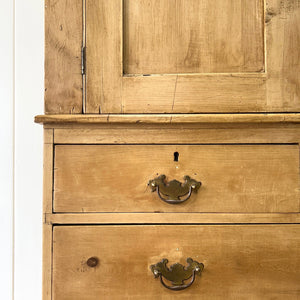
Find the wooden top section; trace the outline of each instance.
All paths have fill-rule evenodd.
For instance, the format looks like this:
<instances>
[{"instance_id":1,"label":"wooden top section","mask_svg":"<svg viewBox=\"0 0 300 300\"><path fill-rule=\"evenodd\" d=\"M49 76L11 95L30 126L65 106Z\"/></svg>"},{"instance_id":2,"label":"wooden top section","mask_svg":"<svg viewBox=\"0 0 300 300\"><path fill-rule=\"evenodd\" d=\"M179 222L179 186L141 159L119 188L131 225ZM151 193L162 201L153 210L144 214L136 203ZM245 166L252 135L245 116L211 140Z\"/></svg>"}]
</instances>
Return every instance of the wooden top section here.
<instances>
[{"instance_id":1,"label":"wooden top section","mask_svg":"<svg viewBox=\"0 0 300 300\"><path fill-rule=\"evenodd\" d=\"M71 115L39 115L35 117L35 123L52 124L97 124L120 123L134 123L132 124L141 123L155 124L186 123L300 123L300 113L264 113L260 114L254 113L253 114L248 113L244 114L122 114L124 115L119 114Z\"/></svg>"}]
</instances>

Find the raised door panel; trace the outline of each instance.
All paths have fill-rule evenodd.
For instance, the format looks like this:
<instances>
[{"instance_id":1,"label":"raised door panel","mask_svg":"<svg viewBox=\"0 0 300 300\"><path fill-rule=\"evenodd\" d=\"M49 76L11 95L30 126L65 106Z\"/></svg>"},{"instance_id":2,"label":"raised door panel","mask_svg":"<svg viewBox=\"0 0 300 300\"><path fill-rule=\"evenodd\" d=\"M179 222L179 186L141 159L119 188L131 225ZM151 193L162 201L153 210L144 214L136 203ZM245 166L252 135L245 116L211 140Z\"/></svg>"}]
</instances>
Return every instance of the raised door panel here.
<instances>
[{"instance_id":1,"label":"raised door panel","mask_svg":"<svg viewBox=\"0 0 300 300\"><path fill-rule=\"evenodd\" d=\"M184 0L173 1L167 0L125 0L123 6L123 69L125 75L196 73L257 72L264 71L263 13L263 5L261 0L250 1L236 0L216 0L212 1Z\"/></svg>"},{"instance_id":2,"label":"raised door panel","mask_svg":"<svg viewBox=\"0 0 300 300\"><path fill-rule=\"evenodd\" d=\"M195 0L124 0L86 0L86 99L85 106L87 113L173 113L298 111L300 107L299 96L300 92L299 61L300 50L299 25L300 3L296 0L283 1L275 0L232 0L199 1Z\"/></svg>"}]
</instances>

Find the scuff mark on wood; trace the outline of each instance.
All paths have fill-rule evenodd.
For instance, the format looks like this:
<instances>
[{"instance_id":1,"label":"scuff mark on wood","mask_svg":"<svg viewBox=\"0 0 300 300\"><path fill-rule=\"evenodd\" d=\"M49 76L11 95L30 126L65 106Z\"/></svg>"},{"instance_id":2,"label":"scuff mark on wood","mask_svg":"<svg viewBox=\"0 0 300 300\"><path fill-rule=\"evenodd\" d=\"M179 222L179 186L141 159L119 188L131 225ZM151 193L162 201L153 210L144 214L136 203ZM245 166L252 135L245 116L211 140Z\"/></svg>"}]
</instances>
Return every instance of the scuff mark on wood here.
<instances>
[{"instance_id":1,"label":"scuff mark on wood","mask_svg":"<svg viewBox=\"0 0 300 300\"><path fill-rule=\"evenodd\" d=\"M265 23L269 23L273 17L277 15L279 13L273 8L268 8L266 12Z\"/></svg>"},{"instance_id":2,"label":"scuff mark on wood","mask_svg":"<svg viewBox=\"0 0 300 300\"><path fill-rule=\"evenodd\" d=\"M175 99L176 95L177 83L178 79L178 75L177 74L176 78L174 90L173 100L172 104L172 108L171 111L173 111L174 107Z\"/></svg>"}]
</instances>

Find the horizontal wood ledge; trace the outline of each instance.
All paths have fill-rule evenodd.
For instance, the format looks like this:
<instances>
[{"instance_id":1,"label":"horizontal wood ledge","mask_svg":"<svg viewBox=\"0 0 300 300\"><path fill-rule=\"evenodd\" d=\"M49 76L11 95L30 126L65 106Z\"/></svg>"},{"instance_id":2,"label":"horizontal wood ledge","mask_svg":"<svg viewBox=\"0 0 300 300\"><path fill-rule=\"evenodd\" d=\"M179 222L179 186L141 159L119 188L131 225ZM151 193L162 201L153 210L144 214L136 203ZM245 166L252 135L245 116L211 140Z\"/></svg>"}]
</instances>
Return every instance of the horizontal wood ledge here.
<instances>
[{"instance_id":1,"label":"horizontal wood ledge","mask_svg":"<svg viewBox=\"0 0 300 300\"><path fill-rule=\"evenodd\" d=\"M251 224L260 223L270 224L275 223L300 223L300 213L84 213L55 213L57 214L45 213L45 223L50 224L131 224L152 224L158 223L181 224L190 224L194 223L211 224L221 223L225 224L238 223L247 223Z\"/></svg>"},{"instance_id":2,"label":"horizontal wood ledge","mask_svg":"<svg viewBox=\"0 0 300 300\"><path fill-rule=\"evenodd\" d=\"M97 124L120 123L127 123L132 124L143 123L154 124L187 123L300 123L300 113L252 113L245 113L241 114L122 114L112 114L90 115L39 115L35 117L35 122L45 124Z\"/></svg>"}]
</instances>

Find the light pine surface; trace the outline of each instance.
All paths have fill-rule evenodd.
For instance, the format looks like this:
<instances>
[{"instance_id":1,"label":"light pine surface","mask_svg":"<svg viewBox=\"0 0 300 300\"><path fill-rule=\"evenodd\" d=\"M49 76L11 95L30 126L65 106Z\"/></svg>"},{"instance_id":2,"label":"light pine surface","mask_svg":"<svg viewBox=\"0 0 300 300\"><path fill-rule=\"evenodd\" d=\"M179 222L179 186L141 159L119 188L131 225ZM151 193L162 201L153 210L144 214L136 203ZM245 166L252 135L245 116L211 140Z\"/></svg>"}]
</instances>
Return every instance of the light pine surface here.
<instances>
[{"instance_id":1,"label":"light pine surface","mask_svg":"<svg viewBox=\"0 0 300 300\"><path fill-rule=\"evenodd\" d=\"M42 299L45 300L52 300L52 261L53 245L52 234L53 226L45 223L43 225L43 272L42 274L43 278Z\"/></svg>"},{"instance_id":2,"label":"light pine surface","mask_svg":"<svg viewBox=\"0 0 300 300\"><path fill-rule=\"evenodd\" d=\"M95 1L87 0L87 97L86 101L87 113L162 113L233 112L294 112L300 110L299 93L300 89L299 62L300 39L298 34L300 5L298 0L283 1L279 0L267 0L263 6L263 1L252 0L248 1L192 1L182 0L171 6L169 1L124 1L114 0L109 1L99 0ZM172 64L180 65L180 57L187 58L184 72L171 73ZM179 38L180 42L178 47L173 46L177 39L173 34L184 29L189 29ZM204 28L198 25L209 19L209 27L202 36L199 32ZM189 8L203 5L203 11ZM126 71L140 73L136 75L126 75ZM159 74L149 74L151 68ZM191 74L185 71L191 67ZM263 47L261 42L262 36L264 40ZM176 23L177 18L183 21ZM213 34L212 38L205 42ZM143 12L138 16L139 11Z\"/></svg>"},{"instance_id":3,"label":"light pine surface","mask_svg":"<svg viewBox=\"0 0 300 300\"><path fill-rule=\"evenodd\" d=\"M54 130L52 129L44 129L44 156L43 177L43 209L45 213L51 213L52 211L52 203L53 179L52 181L53 175L53 146Z\"/></svg>"},{"instance_id":4,"label":"light pine surface","mask_svg":"<svg viewBox=\"0 0 300 300\"><path fill-rule=\"evenodd\" d=\"M232 143L236 144L255 143L294 143L298 144L300 139L299 132L299 127L295 124L288 124L284 125L276 124L216 124L212 123L206 124L152 124L140 124L135 124L101 124L90 124L85 126L73 124L55 124L45 125L46 128L55 127L54 136L54 143L57 144L209 144Z\"/></svg>"},{"instance_id":5,"label":"light pine surface","mask_svg":"<svg viewBox=\"0 0 300 300\"><path fill-rule=\"evenodd\" d=\"M163 75L123 77L122 84L122 113L169 113L232 112L245 112L274 111L274 109L266 106L266 91L265 86L266 78L265 74L251 74L248 76L244 74L193 74ZM278 111L286 111L284 108Z\"/></svg>"},{"instance_id":6,"label":"light pine surface","mask_svg":"<svg viewBox=\"0 0 300 300\"><path fill-rule=\"evenodd\" d=\"M296 0L203 0L83 0L45 0L45 116L36 117L36 122L44 123L45 133L44 152L43 299L190 299L300 299L299 284L300 217L299 210L299 127L300 91L299 52L300 2ZM164 258L184 264L188 256L205 264L204 272L187 291L175 292L167 291L150 272L149 266ZM176 179L182 181L185 174L202 181L203 185L184 205L172 206L163 203L147 186L147 181L164 172L169 180ZM81 76L81 48L86 45L86 77ZM92 270L85 262L92 256L99 257L100 265ZM174 151L179 151L179 163L173 161Z\"/></svg>"},{"instance_id":7,"label":"light pine surface","mask_svg":"<svg viewBox=\"0 0 300 300\"><path fill-rule=\"evenodd\" d=\"M113 124L117 123L128 124L185 124L198 124L209 123L211 127L215 123L259 123L300 123L300 114L296 113L267 113L261 114L258 113L254 114L99 114L93 114L69 115L65 114L51 115L39 115L35 117L35 122L45 124L106 124L104 123Z\"/></svg>"},{"instance_id":8,"label":"light pine surface","mask_svg":"<svg viewBox=\"0 0 300 300\"><path fill-rule=\"evenodd\" d=\"M300 225L231 225L171 226L162 225L150 226L130 226L64 226L54 227L53 244L53 300L130 299L188 299L192 298L200 299L298 299L300 295L299 289L300 263ZM169 265L178 262L185 265L188 256L204 264L204 270L201 276L197 276L195 281L191 287L185 290L177 292L168 290L162 286L158 279L154 279L149 267L165 258L169 259ZM86 262L89 257L95 257L99 258L99 264L94 268L88 267Z\"/></svg>"},{"instance_id":9,"label":"light pine surface","mask_svg":"<svg viewBox=\"0 0 300 300\"><path fill-rule=\"evenodd\" d=\"M123 75L121 56L122 58L122 35L120 31L122 24L122 0L85 0L86 6L86 64L87 68L86 73L86 99L91 99L86 101L86 113L92 113L121 112L121 92L120 87L122 84L122 73Z\"/></svg>"},{"instance_id":10,"label":"light pine surface","mask_svg":"<svg viewBox=\"0 0 300 300\"><path fill-rule=\"evenodd\" d=\"M266 25L265 29L266 41L266 60L268 78L266 88L266 97L268 104L276 109L284 111L299 111L300 97L300 70L299 66L300 56L300 4L299 0L266 0Z\"/></svg>"},{"instance_id":11,"label":"light pine surface","mask_svg":"<svg viewBox=\"0 0 300 300\"><path fill-rule=\"evenodd\" d=\"M150 224L166 223L171 225L176 224L214 224L218 223L227 224L269 224L300 223L300 212L296 213L86 213L54 213L56 214L48 213L45 214L45 222L47 225L86 224Z\"/></svg>"},{"instance_id":12,"label":"light pine surface","mask_svg":"<svg viewBox=\"0 0 300 300\"><path fill-rule=\"evenodd\" d=\"M300 42L299 35L300 5L298 0L283 1L279 0L237 0L214 1L178 0L173 6L166 0L137 1L103 0L86 0L86 5L80 0L71 2L47 0L45 6L45 113L59 113L74 114L83 112L92 113L167 113L228 112L294 112L300 109L299 94L300 88L299 56ZM84 87L81 73L81 47L86 42L86 84ZM85 94L86 102L82 103Z\"/></svg>"},{"instance_id":13,"label":"light pine surface","mask_svg":"<svg viewBox=\"0 0 300 300\"><path fill-rule=\"evenodd\" d=\"M52 298L51 289L52 281L52 226L49 226L46 221L46 214L52 214L52 210L53 202L52 204L53 188L53 143L54 129L44 129L44 148L43 183L43 213L44 211L43 220L43 300L51 300Z\"/></svg>"},{"instance_id":14,"label":"light pine surface","mask_svg":"<svg viewBox=\"0 0 300 300\"><path fill-rule=\"evenodd\" d=\"M61 212L231 212L299 212L299 149L298 145L125 145L57 145L55 149L54 172L54 212ZM193 193L189 200L179 205L171 205L161 201L156 193L152 193L147 185L150 180L164 173L169 181L175 179L182 182L185 175L203 183L197 194ZM179 152L179 162L174 162L174 152Z\"/></svg>"},{"instance_id":15,"label":"light pine surface","mask_svg":"<svg viewBox=\"0 0 300 300\"><path fill-rule=\"evenodd\" d=\"M264 9L262 0L234 0L217 0L213 1L185 0L172 1L166 0L125 0L123 6L123 45L124 51L123 62L124 74L155 74L178 73L209 73L244 72L264 72L264 48L263 27Z\"/></svg>"},{"instance_id":16,"label":"light pine surface","mask_svg":"<svg viewBox=\"0 0 300 300\"><path fill-rule=\"evenodd\" d=\"M82 86L81 63L81 56L83 21L83 15L82 11L83 5L83 0L45 0L45 95L45 113L65 113L67 114L82 113Z\"/></svg>"},{"instance_id":17,"label":"light pine surface","mask_svg":"<svg viewBox=\"0 0 300 300\"><path fill-rule=\"evenodd\" d=\"M154 0L149 1L87 0L84 13L82 0L71 1L73 2L46 0L45 8L45 113L60 113L75 114L84 111L88 113L184 113L211 112L294 112L300 109L299 94L300 88L299 56L300 42L299 35L300 5L298 0L283 1L279 0L254 0L198 1L178 0L173 6L166 0L162 1ZM86 88L82 85L81 66L81 48L86 40ZM139 74L126 76L126 72L134 72ZM83 92L87 96L83 107Z\"/></svg>"},{"instance_id":18,"label":"light pine surface","mask_svg":"<svg viewBox=\"0 0 300 300\"><path fill-rule=\"evenodd\" d=\"M137 224L129 228L134 229L140 228L141 223L157 224L168 223L171 230L177 223L184 224L198 224L200 230L204 224L222 223L227 224L242 224L246 228L252 228L251 223L279 223L283 224L274 226L274 233L283 226L285 234L288 232L284 223L299 223L299 205L296 213L219 213L192 213L188 212L182 213L93 213L52 213L52 190L53 144L102 144L95 147L101 147L105 144L128 144L163 143L172 144L185 143L189 144L202 143L265 143L269 145L255 145L255 147L271 147L292 149L290 159L295 159L299 141L299 132L298 125L292 122L297 120L297 113L294 120L292 115L274 115L273 122L269 123L261 116L248 116L237 118L233 115L219 117L223 120L240 120L236 122L202 123L197 121L197 116L191 117L185 115L181 116L182 123L172 124L168 122L172 117L181 119L179 116L149 116L143 120L142 116L126 116L124 124L118 121L124 116L107 116L108 123L93 123L89 118L81 124L61 122L49 124L45 124L45 175L49 183L45 183L44 230L44 282L43 299L54 299L52 287L60 281L64 286L67 277L63 275L63 279L53 277L54 264L53 263L52 250L55 245L52 240L52 229L55 224L63 225L72 224L104 224L103 229L108 228L108 224L124 224L119 227L131 223ZM278 284L273 282L275 287L275 292L271 297L276 299L276 295L283 295L287 299L294 299L298 296L292 288L287 292L278 291ZM280 233L277 236L277 249L284 247L287 243ZM241 281L248 277L250 267L245 270L241 269L239 275ZM265 275L266 280L274 280L274 275ZM85 299L80 293L86 292L82 289L78 294L79 299ZM63 256L66 248L55 253ZM269 291L273 290L272 283L266 285ZM117 249L117 246L107 245L108 249ZM241 120L250 121L248 117L252 119L255 123L243 122ZM279 255L277 261L281 259L289 255ZM240 145L213 145L234 147ZM160 285L160 283L154 280L150 273L151 280ZM144 299L143 294L141 297L133 296L137 299ZM69 299L61 296L55 299ZM238 241L237 235L231 238ZM298 233L294 233L295 238L299 237ZM278 145L278 143L287 143L287 145ZM170 293L165 291L159 286L160 291ZM165 296L172 299L172 294ZM83 145L77 145L76 147L86 147ZM90 288L86 288L87 296ZM280 156L277 162L277 165L281 160ZM107 289L113 290L106 284ZM259 294L256 298L264 297ZM206 117L211 120L212 115ZM113 299L108 295L106 299ZM141 123L135 121L142 119ZM210 237L213 241L215 235ZM241 293L236 297L240 299ZM298 201L298 196L293 200ZM101 242L101 236L97 241ZM289 278L287 282L293 282ZM269 233L264 233L267 237ZM253 259L257 259L254 254ZM153 199L158 202L157 198Z\"/></svg>"}]
</instances>

